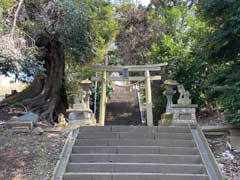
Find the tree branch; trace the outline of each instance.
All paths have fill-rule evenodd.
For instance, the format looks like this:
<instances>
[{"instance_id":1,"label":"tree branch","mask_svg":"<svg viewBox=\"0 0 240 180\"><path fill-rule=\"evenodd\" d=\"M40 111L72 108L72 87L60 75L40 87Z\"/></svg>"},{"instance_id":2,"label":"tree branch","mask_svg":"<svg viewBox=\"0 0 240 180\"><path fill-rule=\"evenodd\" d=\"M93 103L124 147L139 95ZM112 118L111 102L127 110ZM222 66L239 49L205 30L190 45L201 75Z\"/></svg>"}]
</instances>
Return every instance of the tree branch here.
<instances>
[{"instance_id":1,"label":"tree branch","mask_svg":"<svg viewBox=\"0 0 240 180\"><path fill-rule=\"evenodd\" d=\"M11 32L11 36L10 36L12 39L16 28L17 19L22 5L24 1L25 0L20 0L19 5L18 3L18 7L15 14L14 19L13 26Z\"/></svg>"}]
</instances>

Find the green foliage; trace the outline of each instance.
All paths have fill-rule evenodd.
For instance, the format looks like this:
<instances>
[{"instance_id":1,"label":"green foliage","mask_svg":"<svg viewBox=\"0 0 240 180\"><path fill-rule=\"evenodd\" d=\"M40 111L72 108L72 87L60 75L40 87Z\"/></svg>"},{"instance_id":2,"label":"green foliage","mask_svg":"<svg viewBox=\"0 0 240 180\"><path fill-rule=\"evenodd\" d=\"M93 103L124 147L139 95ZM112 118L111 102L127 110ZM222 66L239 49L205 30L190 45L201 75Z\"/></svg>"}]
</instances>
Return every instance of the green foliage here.
<instances>
[{"instance_id":1,"label":"green foliage","mask_svg":"<svg viewBox=\"0 0 240 180\"><path fill-rule=\"evenodd\" d=\"M42 54L39 50L38 48L31 48L29 50L24 58L20 60L18 59L14 59L7 57L0 57L0 72L6 76L12 75L11 76L15 75L15 79L24 82L32 82L32 81L36 75L41 76L39 75L44 76L45 74L44 61L39 61L41 58Z\"/></svg>"},{"instance_id":2,"label":"green foliage","mask_svg":"<svg viewBox=\"0 0 240 180\"><path fill-rule=\"evenodd\" d=\"M186 89L190 91L193 101L201 106L205 106L209 98L207 93L208 89L208 79L209 75L212 70L207 61L207 57L204 52L204 40L208 32L208 28L205 22L199 18L196 5L191 1L174 1L168 0L158 4L159 1L152 1L152 6L150 6L146 9L138 8L134 6L125 4L126 5L121 6L118 12L121 18L119 20L121 25L120 32L117 38L118 54L125 62L125 64L154 64L166 62L169 64L166 74L168 79L173 79L184 85ZM162 95L163 91L159 83L153 85L153 100L155 116L158 117L165 111L166 101L166 97Z\"/></svg>"},{"instance_id":3,"label":"green foliage","mask_svg":"<svg viewBox=\"0 0 240 180\"><path fill-rule=\"evenodd\" d=\"M235 124L240 125L240 100L239 102L240 96L240 80L239 82L240 73L239 68L240 70L240 64L233 64L231 65L226 65L221 68L217 73L212 80L211 96L214 97L215 102L217 102L220 107L224 112L225 116L225 119L229 122Z\"/></svg>"},{"instance_id":4,"label":"green foliage","mask_svg":"<svg viewBox=\"0 0 240 180\"><path fill-rule=\"evenodd\" d=\"M3 13L4 12L14 5L15 1L13 0L1 0L0 3L0 10L1 8Z\"/></svg>"},{"instance_id":5,"label":"green foliage","mask_svg":"<svg viewBox=\"0 0 240 180\"><path fill-rule=\"evenodd\" d=\"M236 0L229 1L225 0L214 0L203 0L200 1L199 10L201 13L203 18L207 23L210 28L207 39L204 43L205 47L205 52L209 61L214 64L216 69L216 73L212 75L211 81L213 85L209 87L211 87L212 97L218 106L223 110L225 115L225 119L229 122L235 124L240 124L240 104L239 100L240 96L240 74L239 70L240 50L239 48L240 44L240 38L239 40L240 32L240 1Z\"/></svg>"},{"instance_id":6,"label":"green foliage","mask_svg":"<svg viewBox=\"0 0 240 180\"><path fill-rule=\"evenodd\" d=\"M6 13L7 10L14 5L14 0L1 0L0 3L0 33L4 30L5 26L4 25L3 17L4 13Z\"/></svg>"},{"instance_id":7,"label":"green foliage","mask_svg":"<svg viewBox=\"0 0 240 180\"><path fill-rule=\"evenodd\" d=\"M112 6L104 0L74 0L72 1L62 1L64 2L61 6L63 10L69 12L64 18L65 23L61 29L62 34L63 32L62 41L65 46L66 67L67 91L70 96L75 95L79 93L80 89L79 82L84 79L88 78L95 75L91 68L91 64L96 63L102 62L106 53L109 48L109 44L114 40L116 33L117 25L117 21L114 19Z\"/></svg>"},{"instance_id":8,"label":"green foliage","mask_svg":"<svg viewBox=\"0 0 240 180\"><path fill-rule=\"evenodd\" d=\"M239 37L240 33L240 0L230 0L232 1L224 0L204 0L201 4L202 14L204 19L208 24L211 28L211 31L206 43L206 51L208 48L209 59L213 62L220 63L230 61L234 61L239 60L239 51L240 41Z\"/></svg>"},{"instance_id":9,"label":"green foliage","mask_svg":"<svg viewBox=\"0 0 240 180\"><path fill-rule=\"evenodd\" d=\"M39 40L44 43L44 38L55 38L63 44L66 66L66 80L71 79L74 74L78 81L90 76L89 70L92 63L102 61L105 54L111 42L114 38L116 33L117 22L113 17L113 10L111 4L104 0L60 0L52 2L48 4L48 1L42 0L29 0L24 2L24 7L25 7L29 17L26 21L22 19L16 24L31 36L38 42ZM18 78L20 73L24 73L24 76L30 76L32 78L36 72L38 73L42 70L44 59L37 55L34 59L32 52L29 52L27 57L17 64L9 59L1 64L1 69L7 73L15 73ZM12 0L4 0L0 2L1 7L6 10L16 2ZM69 92L74 89L79 90L79 88L74 88L79 84L72 81L66 82L69 87ZM38 59L41 62L34 61ZM46 8L46 12L42 10ZM38 69L33 70L33 67Z\"/></svg>"},{"instance_id":10,"label":"green foliage","mask_svg":"<svg viewBox=\"0 0 240 180\"><path fill-rule=\"evenodd\" d=\"M65 0L60 4L62 10L66 13L63 20L64 23L59 26L60 31L62 34L62 41L65 46L65 53L68 59L81 64L85 64L90 62L94 60L102 60L107 48L108 43L113 39L116 27L116 22L113 18L113 14L111 5L103 0L79 0L65 1Z\"/></svg>"},{"instance_id":11,"label":"green foliage","mask_svg":"<svg viewBox=\"0 0 240 180\"><path fill-rule=\"evenodd\" d=\"M206 35L206 23L202 22L196 14L197 10L195 4L189 7L187 2L178 2L175 6L166 8L161 6L160 5L158 9L154 9L152 14L153 18L157 18L163 24L164 28L160 35L156 37L148 54L151 61L151 63L156 63L167 62L169 65L167 71L167 78L176 80L180 83L184 85L186 89L190 91L193 101L201 106L205 105L207 98L206 94L207 86L207 78L209 71L208 64L206 58L202 52L202 46L200 42L203 40Z\"/></svg>"}]
</instances>

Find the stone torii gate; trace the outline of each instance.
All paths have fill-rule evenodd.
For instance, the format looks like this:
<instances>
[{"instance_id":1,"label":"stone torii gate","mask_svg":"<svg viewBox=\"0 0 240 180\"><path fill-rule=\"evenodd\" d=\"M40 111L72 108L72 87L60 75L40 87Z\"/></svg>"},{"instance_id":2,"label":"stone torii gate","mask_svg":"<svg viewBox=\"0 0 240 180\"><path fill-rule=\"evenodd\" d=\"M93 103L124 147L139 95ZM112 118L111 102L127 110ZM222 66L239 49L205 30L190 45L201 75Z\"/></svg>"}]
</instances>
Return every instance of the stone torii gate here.
<instances>
[{"instance_id":1,"label":"stone torii gate","mask_svg":"<svg viewBox=\"0 0 240 180\"><path fill-rule=\"evenodd\" d=\"M153 122L152 103L151 82L151 81L156 80L160 80L162 79L161 72L167 65L167 63L161 63L163 64L143 65L139 65L121 66L99 65L94 65L93 68L96 72L101 72L101 76L99 77L92 77L91 80L101 82L101 91L99 119L99 124L102 126L106 125L105 124L106 102L106 89L107 81L133 81L137 82L141 81L145 81L146 103L147 121L147 125L149 126L153 126ZM127 76L115 77L110 77L108 76L108 72L122 72L126 75L127 73ZM128 76L128 72L144 72L146 76ZM155 76L151 76L150 72L152 72L153 71L158 71L159 75Z\"/></svg>"}]
</instances>

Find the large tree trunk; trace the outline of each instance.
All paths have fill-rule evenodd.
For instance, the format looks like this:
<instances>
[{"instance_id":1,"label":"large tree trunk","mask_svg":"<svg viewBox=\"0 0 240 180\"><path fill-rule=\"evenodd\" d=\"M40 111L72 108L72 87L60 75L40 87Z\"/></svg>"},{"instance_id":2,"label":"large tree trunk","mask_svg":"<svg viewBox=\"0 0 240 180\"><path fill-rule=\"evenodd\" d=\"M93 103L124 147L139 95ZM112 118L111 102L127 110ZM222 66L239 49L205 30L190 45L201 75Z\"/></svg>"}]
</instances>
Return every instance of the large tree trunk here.
<instances>
[{"instance_id":1,"label":"large tree trunk","mask_svg":"<svg viewBox=\"0 0 240 180\"><path fill-rule=\"evenodd\" d=\"M53 123L54 119L61 113L66 114L67 102L66 92L64 86L64 70L65 66L64 53L63 47L61 43L58 39L58 35L41 34L38 38L36 45L41 48L44 48L45 52L43 59L45 63L44 64L46 71L44 77L40 77L36 76L34 80L30 86L23 91L19 93L9 97L3 102L9 102L13 103L16 102L21 103L26 106L28 110L39 114L42 119L46 119Z\"/></svg>"},{"instance_id":2,"label":"large tree trunk","mask_svg":"<svg viewBox=\"0 0 240 180\"><path fill-rule=\"evenodd\" d=\"M22 12L20 13L24 22L27 19L33 22L35 22L38 29L29 30L36 42L36 46L43 50L44 54L42 58L46 70L45 72L45 76L41 76L37 75L34 80L28 88L19 93L13 95L7 98L4 102L11 103L20 103L24 105L28 110L39 114L41 119L46 119L53 123L56 117L61 113L66 114L67 102L66 92L64 86L64 72L65 66L64 51L62 43L59 40L59 35L57 30L55 30L55 24L57 21L58 16L57 5L56 1L52 0L25 0L21 8ZM19 23L22 24L21 20Z\"/></svg>"}]
</instances>

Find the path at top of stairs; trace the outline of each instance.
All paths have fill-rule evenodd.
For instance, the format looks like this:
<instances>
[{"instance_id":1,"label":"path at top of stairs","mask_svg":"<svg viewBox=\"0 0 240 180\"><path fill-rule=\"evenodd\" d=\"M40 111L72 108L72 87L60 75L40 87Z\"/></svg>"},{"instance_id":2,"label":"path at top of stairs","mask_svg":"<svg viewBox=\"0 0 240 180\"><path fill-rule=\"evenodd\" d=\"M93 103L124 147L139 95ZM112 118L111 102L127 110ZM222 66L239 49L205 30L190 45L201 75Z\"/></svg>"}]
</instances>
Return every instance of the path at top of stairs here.
<instances>
[{"instance_id":1,"label":"path at top of stairs","mask_svg":"<svg viewBox=\"0 0 240 180\"><path fill-rule=\"evenodd\" d=\"M106 110L106 125L138 125L141 123L140 120L140 115L138 103L137 94L136 89L132 88L131 91L129 87L124 87L118 86L113 84L112 87L113 87L113 91L110 98L107 103Z\"/></svg>"}]
</instances>

